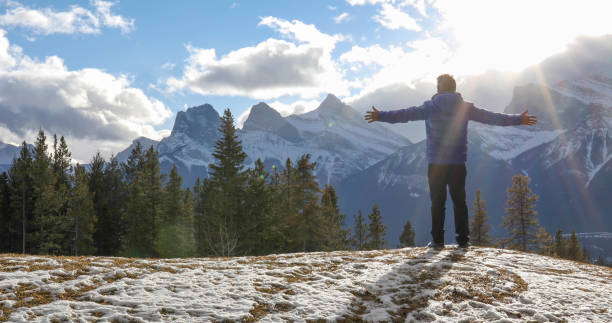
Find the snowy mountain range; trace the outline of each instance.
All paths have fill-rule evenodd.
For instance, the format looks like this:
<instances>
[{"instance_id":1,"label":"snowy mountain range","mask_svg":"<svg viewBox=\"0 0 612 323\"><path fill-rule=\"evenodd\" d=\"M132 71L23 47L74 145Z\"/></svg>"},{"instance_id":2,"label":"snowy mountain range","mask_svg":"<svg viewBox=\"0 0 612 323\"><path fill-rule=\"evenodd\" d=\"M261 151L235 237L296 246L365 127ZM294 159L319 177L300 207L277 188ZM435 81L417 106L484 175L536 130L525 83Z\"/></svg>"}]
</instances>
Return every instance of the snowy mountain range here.
<instances>
[{"instance_id":1,"label":"snowy mountain range","mask_svg":"<svg viewBox=\"0 0 612 323\"><path fill-rule=\"evenodd\" d=\"M412 144L408 139L380 125L370 125L363 119L362 115L330 94L316 110L303 114L283 117L275 110L263 102L253 106L250 113L238 135L248 156L246 161L247 167L252 166L259 157L269 169L273 166L284 167L287 157L295 162L304 154L311 153L311 160L318 162L315 171L320 183L335 183L374 164L401 147ZM153 145L159 150L160 163L163 171L168 171L175 163L187 187L193 184L198 177L203 178L208 175L208 165L214 161L212 155L215 143L219 136L217 129L220 124L219 113L210 105L206 104L178 112L171 135L158 142L145 138L139 138L129 147L117 155L120 161L126 160L137 141L147 148Z\"/></svg>"}]
</instances>

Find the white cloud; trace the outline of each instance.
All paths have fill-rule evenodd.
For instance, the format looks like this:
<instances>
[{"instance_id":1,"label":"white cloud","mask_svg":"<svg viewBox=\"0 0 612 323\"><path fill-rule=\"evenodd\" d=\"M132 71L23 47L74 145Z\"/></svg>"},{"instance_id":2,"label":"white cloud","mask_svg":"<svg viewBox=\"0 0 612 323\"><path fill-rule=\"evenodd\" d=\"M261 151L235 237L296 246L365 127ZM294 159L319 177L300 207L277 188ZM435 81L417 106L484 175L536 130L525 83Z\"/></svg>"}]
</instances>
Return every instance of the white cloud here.
<instances>
[{"instance_id":1,"label":"white cloud","mask_svg":"<svg viewBox=\"0 0 612 323\"><path fill-rule=\"evenodd\" d=\"M173 70L176 66L176 64L175 63L168 62L164 63L161 67L162 69L167 70Z\"/></svg>"},{"instance_id":2,"label":"white cloud","mask_svg":"<svg viewBox=\"0 0 612 323\"><path fill-rule=\"evenodd\" d=\"M347 21L351 19L352 17L346 12L344 12L339 15L335 17L334 18L335 23L339 24L340 23L344 21Z\"/></svg>"},{"instance_id":3,"label":"white cloud","mask_svg":"<svg viewBox=\"0 0 612 323\"><path fill-rule=\"evenodd\" d=\"M401 28L409 30L417 31L421 31L421 28L415 19L408 14L390 4L385 3L380 10L378 15L374 16L374 20L376 21L386 28L393 30L401 29Z\"/></svg>"},{"instance_id":4,"label":"white cloud","mask_svg":"<svg viewBox=\"0 0 612 323\"><path fill-rule=\"evenodd\" d=\"M182 78L169 78L167 84L170 92L186 88L196 93L208 95L239 95L259 99L270 99L288 95L298 95L304 98L311 98L330 91L343 95L348 94L348 87L331 56L336 43L345 37L337 35L329 35L322 33L313 25L308 25L296 20L291 22L273 17L264 17L259 24L275 29L289 40L268 39L254 46L237 49L221 57L217 57L216 50L198 48L188 45L187 49L190 54L186 61Z\"/></svg>"},{"instance_id":5,"label":"white cloud","mask_svg":"<svg viewBox=\"0 0 612 323\"><path fill-rule=\"evenodd\" d=\"M367 4L373 4L388 3L392 3L396 1L394 0L346 0L346 2L350 4L352 6L359 6Z\"/></svg>"},{"instance_id":6,"label":"white cloud","mask_svg":"<svg viewBox=\"0 0 612 323\"><path fill-rule=\"evenodd\" d=\"M140 136L159 138L159 133L152 126L161 124L173 114L160 100L149 97L141 90L130 86L131 80L125 75L115 76L94 68L86 68L78 70L68 70L61 58L54 56L47 57L41 62L21 53L20 49L9 44L4 31L0 31L0 118L0 127L12 134L9 138L21 138L32 141L32 135L40 128L51 134L64 135L68 141L74 143L71 148L76 159L88 160L93 152L126 147L133 138Z\"/></svg>"},{"instance_id":7,"label":"white cloud","mask_svg":"<svg viewBox=\"0 0 612 323\"><path fill-rule=\"evenodd\" d=\"M100 33L102 27L115 28L119 28L122 33L128 33L134 29L134 19L130 19L111 13L111 8L116 3L97 0L92 2L93 10L83 8L77 5L72 5L68 11L57 11L52 8L30 8L25 6L18 2L12 1L7 1L7 11L2 15L0 15L0 26L15 27L20 27L32 30L35 34L42 34L46 35L59 33L66 34L82 33L89 34L96 34Z\"/></svg>"},{"instance_id":8,"label":"white cloud","mask_svg":"<svg viewBox=\"0 0 612 323\"><path fill-rule=\"evenodd\" d=\"M327 9L331 11L336 11L337 9L337 7L329 5L328 4Z\"/></svg>"}]
</instances>

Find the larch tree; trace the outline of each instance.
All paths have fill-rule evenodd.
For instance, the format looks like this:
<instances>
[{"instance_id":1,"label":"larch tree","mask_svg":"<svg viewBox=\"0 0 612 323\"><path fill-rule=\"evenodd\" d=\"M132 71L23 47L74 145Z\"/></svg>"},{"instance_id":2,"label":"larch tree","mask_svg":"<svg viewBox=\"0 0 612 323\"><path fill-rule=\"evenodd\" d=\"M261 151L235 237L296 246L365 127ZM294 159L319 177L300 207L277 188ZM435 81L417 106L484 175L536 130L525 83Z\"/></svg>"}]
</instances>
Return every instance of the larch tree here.
<instances>
[{"instance_id":1,"label":"larch tree","mask_svg":"<svg viewBox=\"0 0 612 323\"><path fill-rule=\"evenodd\" d=\"M489 234L490 225L489 225L485 201L482 198L480 190L477 190L475 199L472 206L472 211L473 215L470 222L470 241L473 245L478 246L486 246L491 245L492 239Z\"/></svg>"},{"instance_id":2,"label":"larch tree","mask_svg":"<svg viewBox=\"0 0 612 323\"><path fill-rule=\"evenodd\" d=\"M536 216L535 204L538 198L538 196L532 192L529 187L530 179L526 176L520 175L513 176L513 183L511 187L507 189L508 197L506 211L506 215L504 218L503 225L508 232L507 247L523 251L538 251L538 241L537 236L539 225Z\"/></svg>"}]
</instances>

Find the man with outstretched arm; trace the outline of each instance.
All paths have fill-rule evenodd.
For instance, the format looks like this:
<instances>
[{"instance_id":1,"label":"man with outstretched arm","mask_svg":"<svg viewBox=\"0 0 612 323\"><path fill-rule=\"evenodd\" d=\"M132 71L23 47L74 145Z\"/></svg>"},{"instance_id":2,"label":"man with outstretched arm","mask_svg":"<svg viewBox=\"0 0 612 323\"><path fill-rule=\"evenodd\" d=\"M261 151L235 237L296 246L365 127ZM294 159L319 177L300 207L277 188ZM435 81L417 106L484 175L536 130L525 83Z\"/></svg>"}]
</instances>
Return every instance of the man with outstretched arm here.
<instances>
[{"instance_id":1,"label":"man with outstretched arm","mask_svg":"<svg viewBox=\"0 0 612 323\"><path fill-rule=\"evenodd\" d=\"M475 121L487 124L503 126L524 125L534 125L537 121L535 116L526 115L528 111L514 115L493 112L475 107L474 104L463 100L460 93L456 93L456 83L452 75L444 74L437 77L437 93L428 101L419 106L390 111L379 111L372 105L372 111L366 111L365 119L370 123L376 121L392 123L405 122L417 120L424 120L426 125L428 169L428 181L430 190L432 225L430 246L436 249L444 249L444 228L446 193L446 187L448 186L454 208L456 239L459 246L464 248L469 246L468 208L467 209L465 189L467 150L467 137L468 121Z\"/></svg>"}]
</instances>

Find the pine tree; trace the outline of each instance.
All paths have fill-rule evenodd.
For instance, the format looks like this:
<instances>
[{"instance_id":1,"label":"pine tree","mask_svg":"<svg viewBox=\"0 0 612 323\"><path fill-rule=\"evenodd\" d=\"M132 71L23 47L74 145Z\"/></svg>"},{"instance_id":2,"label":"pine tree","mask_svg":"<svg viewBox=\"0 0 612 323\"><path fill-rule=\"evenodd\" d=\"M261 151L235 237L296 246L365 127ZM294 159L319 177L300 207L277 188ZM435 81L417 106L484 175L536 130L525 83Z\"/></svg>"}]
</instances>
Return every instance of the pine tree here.
<instances>
[{"instance_id":1,"label":"pine tree","mask_svg":"<svg viewBox=\"0 0 612 323\"><path fill-rule=\"evenodd\" d=\"M295 171L295 182L292 200L296 211L290 219L290 225L289 230L294 233L293 245L292 250L304 252L322 250L322 245L323 235L321 227L322 221L319 211L318 201L319 187L316 181L313 173L316 166L316 162L310 162L310 153L299 157Z\"/></svg>"},{"instance_id":2,"label":"pine tree","mask_svg":"<svg viewBox=\"0 0 612 323\"><path fill-rule=\"evenodd\" d=\"M386 230L386 226L382 222L382 217L378 205L374 204L372 211L368 216L369 224L369 228L367 236L368 240L368 245L369 249L383 249L387 244L384 237Z\"/></svg>"},{"instance_id":3,"label":"pine tree","mask_svg":"<svg viewBox=\"0 0 612 323\"><path fill-rule=\"evenodd\" d=\"M399 241L400 241L399 248L410 247L416 246L415 245L415 233L413 228L409 220L407 220L403 228L403 230L400 236Z\"/></svg>"},{"instance_id":4,"label":"pine tree","mask_svg":"<svg viewBox=\"0 0 612 323\"><path fill-rule=\"evenodd\" d=\"M165 186L164 191L163 216L159 224L159 228L158 243L160 256L165 258L182 257L189 257L195 255L195 244L193 226L193 204L190 190L182 190L182 179L179 175L176 167L174 164L169 175L169 179Z\"/></svg>"},{"instance_id":5,"label":"pine tree","mask_svg":"<svg viewBox=\"0 0 612 323\"><path fill-rule=\"evenodd\" d=\"M554 255L554 248L553 241L551 236L544 228L540 226L537 230L536 235L536 246L538 254L547 255Z\"/></svg>"},{"instance_id":6,"label":"pine tree","mask_svg":"<svg viewBox=\"0 0 612 323\"><path fill-rule=\"evenodd\" d=\"M326 184L322 193L320 205L323 225L322 226L324 239L323 250L331 251L332 250L347 250L350 246L350 238L347 236L351 233L347 230L343 229L345 219L345 215L341 214L338 204L338 198L335 189L330 185Z\"/></svg>"},{"instance_id":7,"label":"pine tree","mask_svg":"<svg viewBox=\"0 0 612 323\"><path fill-rule=\"evenodd\" d=\"M239 224L244 220L244 195L246 180L246 175L244 171L244 161L247 157L242 148L242 144L237 135L233 117L229 109L225 109L220 126L221 137L216 143L213 155L215 162L209 165L210 173L205 185L205 194L207 198L204 202L204 208L203 217L205 233L198 235L204 238L209 253L219 256L231 256L237 253L245 253L249 247L240 241L243 231Z\"/></svg>"},{"instance_id":8,"label":"pine tree","mask_svg":"<svg viewBox=\"0 0 612 323\"><path fill-rule=\"evenodd\" d=\"M594 263L601 266L605 266L606 264L604 259L603 256L599 255L597 258L596 262Z\"/></svg>"},{"instance_id":9,"label":"pine tree","mask_svg":"<svg viewBox=\"0 0 612 323\"><path fill-rule=\"evenodd\" d=\"M582 261L588 263L592 263L593 261L593 260L590 253L585 245L583 245L582 254Z\"/></svg>"},{"instance_id":10,"label":"pine tree","mask_svg":"<svg viewBox=\"0 0 612 323\"><path fill-rule=\"evenodd\" d=\"M508 230L509 236L507 246L512 249L517 249L522 251L537 250L537 239L536 235L538 231L539 225L536 218L535 203L539 197L530 190L529 185L530 181L528 177L521 175L515 175L513 178L513 183L512 187L508 188L508 197L506 211L507 214L504 219L503 226Z\"/></svg>"},{"instance_id":11,"label":"pine tree","mask_svg":"<svg viewBox=\"0 0 612 323\"><path fill-rule=\"evenodd\" d=\"M85 168L77 164L72 180L73 184L69 208L67 216L72 222L72 228L71 232L72 238L72 254L76 256L83 255L93 255L96 251L94 243L94 232L96 220L94 206L91 193L88 186L88 180Z\"/></svg>"},{"instance_id":12,"label":"pine tree","mask_svg":"<svg viewBox=\"0 0 612 323\"><path fill-rule=\"evenodd\" d=\"M258 255L265 254L273 252L274 243L278 234L276 224L278 220L272 211L273 195L272 187L268 183L270 174L264 170L264 164L260 159L256 159L254 168L247 171L247 185L245 202L246 204L245 212L246 218L242 225L247 229L243 238L244 244L250 247L249 254Z\"/></svg>"},{"instance_id":13,"label":"pine tree","mask_svg":"<svg viewBox=\"0 0 612 323\"><path fill-rule=\"evenodd\" d=\"M20 225L14 227L11 231L14 231L15 243L13 250L23 253L33 253L33 247L31 241L31 228L33 222L34 186L32 176L32 158L31 153L25 141L24 141L18 158L14 159L11 167L9 170L9 183L11 190L11 208L14 212L13 219L20 219Z\"/></svg>"},{"instance_id":14,"label":"pine tree","mask_svg":"<svg viewBox=\"0 0 612 323\"><path fill-rule=\"evenodd\" d=\"M573 231L567 244L567 259L578 261L582 261L583 259L582 248L580 243L575 233L575 231Z\"/></svg>"},{"instance_id":15,"label":"pine tree","mask_svg":"<svg viewBox=\"0 0 612 323\"><path fill-rule=\"evenodd\" d=\"M492 244L492 240L488 232L490 227L487 214L485 201L482 199L480 190L476 190L476 198L473 203L472 210L473 214L470 225L470 241L473 245L478 246L487 246Z\"/></svg>"},{"instance_id":16,"label":"pine tree","mask_svg":"<svg viewBox=\"0 0 612 323\"><path fill-rule=\"evenodd\" d=\"M121 248L126 230L126 221L125 216L129 194L126 184L123 179L122 167L113 155L104 169L103 180L100 188L93 187L93 191L97 193L98 198L97 203L101 203L97 207L96 215L97 223L94 235L94 239L98 254L103 255L117 255Z\"/></svg>"},{"instance_id":17,"label":"pine tree","mask_svg":"<svg viewBox=\"0 0 612 323\"><path fill-rule=\"evenodd\" d=\"M354 233L352 237L352 245L355 250L366 250L367 246L367 240L368 226L362 213L360 209L357 216L354 216L354 220L355 224L354 229Z\"/></svg>"},{"instance_id":18,"label":"pine tree","mask_svg":"<svg viewBox=\"0 0 612 323\"><path fill-rule=\"evenodd\" d=\"M162 199L162 177L160 171L158 157L154 147L150 147L144 155L137 149L133 150L128 160L128 164L123 167L126 171L126 176L130 181L128 184L129 198L127 205L127 211L126 232L124 241L123 254L127 256L146 257L154 257L158 255L158 249L156 245L156 238L158 233L157 223L162 215L161 201Z\"/></svg>"},{"instance_id":19,"label":"pine tree","mask_svg":"<svg viewBox=\"0 0 612 323\"><path fill-rule=\"evenodd\" d=\"M567 242L565 238L563 237L563 233L561 229L558 229L555 234L553 249L555 255L561 258L566 258L567 256Z\"/></svg>"},{"instance_id":20,"label":"pine tree","mask_svg":"<svg viewBox=\"0 0 612 323\"><path fill-rule=\"evenodd\" d=\"M68 254L71 244L69 232L70 228L67 212L69 197L69 182L66 167L70 167L69 157L58 155L57 140L54 140L54 153L49 155L44 132L40 130L35 143L33 166L34 190L34 218L32 224L34 228L33 241L36 252L42 254ZM68 166L56 165L55 162L63 163L68 158Z\"/></svg>"},{"instance_id":21,"label":"pine tree","mask_svg":"<svg viewBox=\"0 0 612 323\"><path fill-rule=\"evenodd\" d=\"M13 239L11 228L14 222L11 212L10 203L10 190L8 174L5 172L0 173L0 222L3 224L0 228L0 253L8 253L12 251L12 247L11 243Z\"/></svg>"}]
</instances>

